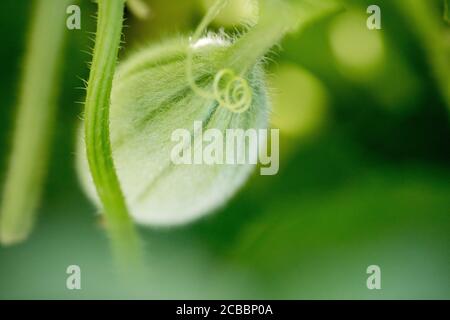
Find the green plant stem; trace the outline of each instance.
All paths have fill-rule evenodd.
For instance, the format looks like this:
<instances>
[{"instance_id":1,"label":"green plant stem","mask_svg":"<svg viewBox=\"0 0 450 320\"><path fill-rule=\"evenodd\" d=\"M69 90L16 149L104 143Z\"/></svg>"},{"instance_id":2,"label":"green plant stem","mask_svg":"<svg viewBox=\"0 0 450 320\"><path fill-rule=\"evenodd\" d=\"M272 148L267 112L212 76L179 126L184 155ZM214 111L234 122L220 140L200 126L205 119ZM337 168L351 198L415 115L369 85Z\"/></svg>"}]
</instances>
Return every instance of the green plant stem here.
<instances>
[{"instance_id":1,"label":"green plant stem","mask_svg":"<svg viewBox=\"0 0 450 320\"><path fill-rule=\"evenodd\" d=\"M109 112L111 88L121 39L123 18L124 0L98 0L98 18L96 39L91 70L88 85L85 110L85 136L88 162L96 189L103 206L107 230L111 239L114 254L122 270L138 266L140 258L140 245L136 231L128 213L126 203L120 187L113 162L109 131Z\"/></svg>"},{"instance_id":2,"label":"green plant stem","mask_svg":"<svg viewBox=\"0 0 450 320\"><path fill-rule=\"evenodd\" d=\"M245 74L250 68L264 56L266 55L269 50L281 40L288 31L288 25L292 25L293 23L289 23L287 20L274 18L272 22L263 18L258 24L237 40L229 52L224 64L234 70L239 70L241 74ZM276 11L273 16L276 16Z\"/></svg>"},{"instance_id":3,"label":"green plant stem","mask_svg":"<svg viewBox=\"0 0 450 320\"><path fill-rule=\"evenodd\" d=\"M271 0L264 0L260 2L260 16L257 25L250 29L247 33L237 40L224 59L224 65L240 71L243 74L263 57L264 57L271 48L282 40L287 33L296 31L317 19L323 16L340 11L341 6L333 1L317 1L301 5L303 3L290 3L289 1Z\"/></svg>"},{"instance_id":4,"label":"green plant stem","mask_svg":"<svg viewBox=\"0 0 450 320\"><path fill-rule=\"evenodd\" d=\"M417 0L410 0L408 1L396 1L400 11L406 16L412 29L416 34L422 45L427 55L438 86L447 105L450 112L450 56L444 40L444 29L442 21L438 14L434 12L432 5L429 1Z\"/></svg>"},{"instance_id":5,"label":"green plant stem","mask_svg":"<svg viewBox=\"0 0 450 320\"><path fill-rule=\"evenodd\" d=\"M47 166L56 110L56 104L59 70L64 45L65 25L65 10L70 1L38 0L35 5L29 33L19 94L18 106L11 154L3 192L0 210L0 240L2 244L9 245L20 242L27 238L32 228L41 194Z\"/></svg>"}]
</instances>

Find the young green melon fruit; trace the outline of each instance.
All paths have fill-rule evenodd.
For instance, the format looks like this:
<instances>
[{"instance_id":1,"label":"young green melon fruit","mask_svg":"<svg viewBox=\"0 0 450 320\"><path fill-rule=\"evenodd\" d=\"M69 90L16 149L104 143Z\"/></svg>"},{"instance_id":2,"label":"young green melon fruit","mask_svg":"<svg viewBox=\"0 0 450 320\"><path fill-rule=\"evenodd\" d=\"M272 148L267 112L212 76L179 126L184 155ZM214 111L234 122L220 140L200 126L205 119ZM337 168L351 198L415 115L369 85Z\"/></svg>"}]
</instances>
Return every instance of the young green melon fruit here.
<instances>
[{"instance_id":1,"label":"young green melon fruit","mask_svg":"<svg viewBox=\"0 0 450 320\"><path fill-rule=\"evenodd\" d=\"M216 209L234 195L247 179L255 166L248 164L208 164L175 165L171 159L171 151L178 142L171 141L172 133L178 129L189 129L193 138L200 133L194 131L194 121L203 121L203 131L212 128L219 129L225 137L226 129L260 129L267 128L269 109L269 103L265 86L264 71L260 63L255 63L242 75L244 90L236 99L245 98L244 105L229 105L232 100L221 97L206 97L197 91L214 92L219 80L217 76L222 72L222 76L229 71L223 63L231 45L229 41L218 36L209 35L190 45L187 39L177 38L143 50L132 55L118 67L113 84L110 109L110 130L113 158L119 179L130 213L136 222L156 226L168 226L188 223ZM89 171L81 129L77 157L77 166L81 182L90 198L101 208ZM247 138L242 146L247 154L258 149L262 145L250 145ZM189 45L192 50L192 56L187 53ZM187 72L187 64L192 72ZM232 109L245 106L239 110Z\"/></svg>"}]
</instances>

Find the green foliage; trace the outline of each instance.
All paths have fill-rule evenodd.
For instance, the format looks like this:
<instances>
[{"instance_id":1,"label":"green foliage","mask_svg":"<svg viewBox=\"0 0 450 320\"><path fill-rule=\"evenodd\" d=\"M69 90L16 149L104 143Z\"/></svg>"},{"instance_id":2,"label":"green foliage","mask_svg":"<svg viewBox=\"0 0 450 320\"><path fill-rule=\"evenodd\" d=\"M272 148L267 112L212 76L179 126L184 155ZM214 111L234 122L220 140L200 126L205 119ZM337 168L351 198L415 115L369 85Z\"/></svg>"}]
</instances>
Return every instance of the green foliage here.
<instances>
[{"instance_id":1,"label":"green foliage","mask_svg":"<svg viewBox=\"0 0 450 320\"><path fill-rule=\"evenodd\" d=\"M178 129L187 129L195 139L201 132L193 132L193 121L203 121L203 131L213 127L225 133L225 129L234 128L244 129L251 128L267 128L269 108L264 80L264 72L260 65L255 65L246 77L252 92L252 104L246 112L239 114L219 105L217 101L199 96L190 86L185 73L187 39L174 39L144 50L130 57L119 67L113 84L111 111L111 137L113 154L121 184L130 208L130 213L138 222L155 225L170 225L189 222L209 212L229 199L246 180L254 166L250 165L174 165L169 157L176 143L171 141L172 133ZM193 64L193 73L198 86L210 90L222 56L227 50L228 45L223 45L224 41L217 38L214 42L197 50ZM81 150L79 150L79 169L86 186L85 190L90 190L86 164ZM246 145L247 150L257 147Z\"/></svg>"},{"instance_id":2,"label":"green foliage","mask_svg":"<svg viewBox=\"0 0 450 320\"><path fill-rule=\"evenodd\" d=\"M335 20L318 15L312 20L302 19L305 23L281 42L282 49L264 59L269 78L278 63L289 70L302 70L313 77L329 101L323 115L328 121L308 135L285 135L282 129L280 174L272 177L250 177L244 187L212 215L207 216L195 223L171 228L141 229L146 259L145 276L139 276L139 282L125 285L116 281L114 269L111 265L107 239L100 230L98 219L90 214L95 210L80 192L76 175L70 164L74 157L73 136L77 124L75 102L83 96L75 90L77 75L84 77L90 71L83 63L90 58L79 51L88 47L87 32L92 31L97 6L88 1L82 2L83 32L69 32L69 50L64 57L64 79L61 83L61 112L57 120L55 150L41 208L37 210L41 218L31 239L18 248L0 248L0 298L88 298L275 299L323 298L352 299L449 299L448 272L450 160L448 111L437 73L446 71L437 67L435 58L445 46L441 0L425 0L416 7L406 8L410 1L380 0L384 30L378 32L383 44L384 63L362 77L351 76L343 69L330 45L330 36ZM124 98L110 111L118 116L123 112L131 133L142 136L135 146L125 144L130 153L142 148L154 132L145 137L130 119L140 120L141 111L133 110L127 115L126 101L145 108L149 106L124 89L137 92L147 101L163 100L161 93L179 99L187 96L169 90L183 81L177 77L184 69L186 37L171 37L172 41L155 43L155 38L166 38L166 33L192 33L204 11L197 1L150 0L152 19L143 21L127 15L129 28L125 28L125 58L118 71L125 83L113 95ZM14 93L13 84L18 81L16 66L20 66L28 5L22 1L4 0L0 12L0 34L5 50L0 50L0 150L7 151ZM83 269L83 290L75 292L64 289L65 268L75 262ZM373 263L381 265L383 289L375 292L365 289L366 267ZM301 91L294 81L286 84L274 77L267 91L269 97L292 90L302 99ZM349 11L364 14L370 0L339 0ZM156 84L152 69L159 70L160 79L171 79L172 83L160 81L148 92L138 85L130 85L137 78ZM209 79L198 79L198 84L208 89L215 72L231 65L225 59L222 64L204 70ZM352 43L351 32L342 36L357 50L366 44L365 39ZM172 121L164 112L149 115L150 120ZM208 56L199 55L194 58L194 67L208 61ZM145 38L143 48L134 54L130 39L135 44ZM265 78L259 66L249 72ZM220 112L239 117L223 107ZM314 12L305 4L303 14ZM211 108L211 101L203 99L206 108ZM302 113L292 112L291 118L300 117ZM199 101L197 96L190 93L191 100ZM164 65L171 77L161 71ZM272 113L280 111L275 104ZM413 10L423 5L426 10ZM302 3L320 4L311 0ZM213 25L220 28L219 19ZM8 157L2 152L2 162ZM149 160L143 154L142 163ZM182 123L181 115L174 118ZM158 125L152 122L151 131ZM177 188L178 181L169 187ZM29 164L32 158L22 160Z\"/></svg>"},{"instance_id":3,"label":"green foliage","mask_svg":"<svg viewBox=\"0 0 450 320\"><path fill-rule=\"evenodd\" d=\"M0 215L0 243L7 245L15 244L26 239L33 228L37 207L39 203L48 166L47 161L49 154L56 110L56 100L58 93L56 84L60 78L65 31L62 27L64 20L63 12L68 4L67 0L58 2L56 6L52 0L40 0L35 3L28 37L27 52L23 63L24 65L19 94L17 116L8 170L1 200ZM49 14L55 17L51 20L47 19ZM42 34L47 34L44 40Z\"/></svg>"},{"instance_id":4,"label":"green foliage","mask_svg":"<svg viewBox=\"0 0 450 320\"><path fill-rule=\"evenodd\" d=\"M134 267L139 264L140 254L138 239L128 213L127 208L115 170L112 154L110 138L110 98L112 84L122 32L122 24L124 5L124 0L114 1L98 0L99 9L96 38L86 97L85 114L85 131L86 155L93 182L102 205L100 206L106 217L107 229L110 235L115 256L119 265L123 266L125 272L129 266Z\"/></svg>"}]
</instances>

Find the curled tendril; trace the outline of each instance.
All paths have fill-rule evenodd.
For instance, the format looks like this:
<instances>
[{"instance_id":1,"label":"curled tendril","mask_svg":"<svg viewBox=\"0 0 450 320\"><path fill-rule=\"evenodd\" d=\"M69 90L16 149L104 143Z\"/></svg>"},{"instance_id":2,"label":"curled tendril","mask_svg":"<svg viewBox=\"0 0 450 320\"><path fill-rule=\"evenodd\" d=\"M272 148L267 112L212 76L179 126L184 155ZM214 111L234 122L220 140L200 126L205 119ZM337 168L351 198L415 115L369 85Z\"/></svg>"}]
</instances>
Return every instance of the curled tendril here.
<instances>
[{"instance_id":1,"label":"curled tendril","mask_svg":"<svg viewBox=\"0 0 450 320\"><path fill-rule=\"evenodd\" d=\"M218 102L220 106L225 107L231 111L237 113L242 113L246 111L250 108L252 101L252 92L246 79L236 75L232 69L221 69L216 75L214 79L213 86L214 97Z\"/></svg>"},{"instance_id":2,"label":"curled tendril","mask_svg":"<svg viewBox=\"0 0 450 320\"><path fill-rule=\"evenodd\" d=\"M204 31L210 23L220 12L227 4L229 0L217 0L215 4L210 9L190 40L187 51L187 61L186 68L188 81L193 91L200 96L207 99L213 99L217 101L221 107L224 107L235 113L242 113L246 111L250 108L252 101L252 91L246 79L236 74L233 70L226 68L217 72L214 78L212 92L199 87L193 75L193 51L197 42Z\"/></svg>"}]
</instances>

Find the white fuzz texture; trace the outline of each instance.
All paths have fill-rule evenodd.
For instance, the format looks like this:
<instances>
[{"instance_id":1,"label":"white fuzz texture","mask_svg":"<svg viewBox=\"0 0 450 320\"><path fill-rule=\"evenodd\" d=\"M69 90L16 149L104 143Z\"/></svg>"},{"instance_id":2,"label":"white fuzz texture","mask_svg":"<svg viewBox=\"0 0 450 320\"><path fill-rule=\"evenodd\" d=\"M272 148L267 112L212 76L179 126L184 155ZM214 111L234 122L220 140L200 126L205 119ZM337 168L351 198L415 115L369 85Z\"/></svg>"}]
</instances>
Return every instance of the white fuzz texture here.
<instances>
[{"instance_id":1,"label":"white fuzz texture","mask_svg":"<svg viewBox=\"0 0 450 320\"><path fill-rule=\"evenodd\" d=\"M244 76L252 92L252 102L249 109L242 113L235 113L221 106L214 99L205 99L194 92L190 86L186 76L186 56L187 40L181 38L165 42L136 53L120 65L116 73L112 91L110 113L110 133L114 161L122 189L131 215L137 223L154 226L171 226L189 223L213 211L231 198L247 179L255 166L251 165L174 165L171 160L171 151L177 143L171 141L172 132L177 129L188 129L193 137L197 134L193 130L195 121L203 121L203 132L210 128L220 129L225 137L225 130L229 128L250 129L262 129L267 128L269 109L263 69L257 64ZM198 85L208 90L212 87L215 74L220 70L221 56L228 46L228 41L211 37L198 42L193 62L193 74ZM95 203L100 206L89 172L83 141L83 134L81 130L77 164L79 175L86 192ZM249 146L247 140L244 148L257 148L261 146Z\"/></svg>"}]
</instances>

